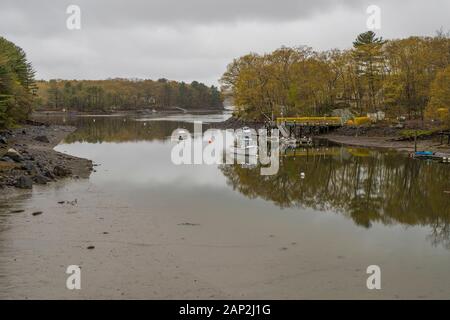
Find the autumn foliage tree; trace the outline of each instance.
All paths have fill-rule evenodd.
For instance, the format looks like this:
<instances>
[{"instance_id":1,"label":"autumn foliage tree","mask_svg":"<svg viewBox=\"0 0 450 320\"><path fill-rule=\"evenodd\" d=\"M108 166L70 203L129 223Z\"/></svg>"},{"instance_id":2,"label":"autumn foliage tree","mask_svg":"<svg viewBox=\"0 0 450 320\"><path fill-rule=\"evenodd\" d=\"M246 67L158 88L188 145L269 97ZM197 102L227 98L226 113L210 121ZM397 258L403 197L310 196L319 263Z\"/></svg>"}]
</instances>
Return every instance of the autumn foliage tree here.
<instances>
[{"instance_id":1,"label":"autumn foliage tree","mask_svg":"<svg viewBox=\"0 0 450 320\"><path fill-rule=\"evenodd\" d=\"M429 117L446 121L450 123L450 116L449 118L450 110L450 66L449 66L439 72L431 85L430 96L430 100L427 106L427 114Z\"/></svg>"},{"instance_id":2,"label":"autumn foliage tree","mask_svg":"<svg viewBox=\"0 0 450 320\"><path fill-rule=\"evenodd\" d=\"M317 52L307 47L288 48L284 47L263 55L252 53L234 60L228 67L221 79L222 90L234 98L236 116L245 119L265 121L281 116L331 115L336 109L347 109L356 115L365 115L370 112L383 111L390 117L404 115L411 119L424 119L426 109L438 89L432 90L432 83L439 81L443 87L450 87L449 79L441 75L437 80L437 75L450 65L450 37L442 32L433 37L411 37L404 39L385 40L370 31L360 34L355 40L351 49Z\"/></svg>"}]
</instances>

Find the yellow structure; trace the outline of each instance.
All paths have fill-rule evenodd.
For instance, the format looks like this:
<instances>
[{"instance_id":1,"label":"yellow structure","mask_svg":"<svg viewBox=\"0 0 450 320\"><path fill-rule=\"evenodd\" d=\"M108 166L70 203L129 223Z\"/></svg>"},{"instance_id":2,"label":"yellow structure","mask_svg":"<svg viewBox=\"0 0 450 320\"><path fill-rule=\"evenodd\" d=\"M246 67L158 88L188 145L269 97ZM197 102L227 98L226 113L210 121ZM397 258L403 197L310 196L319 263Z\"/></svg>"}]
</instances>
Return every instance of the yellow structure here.
<instances>
[{"instance_id":1,"label":"yellow structure","mask_svg":"<svg viewBox=\"0 0 450 320\"><path fill-rule=\"evenodd\" d=\"M360 125L370 123L371 121L369 117L356 117L351 120L349 120L349 122L346 123L349 125ZM349 123L350 121L351 121L351 123Z\"/></svg>"},{"instance_id":2,"label":"yellow structure","mask_svg":"<svg viewBox=\"0 0 450 320\"><path fill-rule=\"evenodd\" d=\"M277 124L288 123L292 123L300 125L319 125L338 126L342 125L342 118L340 117L280 117L282 118L277 118Z\"/></svg>"}]
</instances>

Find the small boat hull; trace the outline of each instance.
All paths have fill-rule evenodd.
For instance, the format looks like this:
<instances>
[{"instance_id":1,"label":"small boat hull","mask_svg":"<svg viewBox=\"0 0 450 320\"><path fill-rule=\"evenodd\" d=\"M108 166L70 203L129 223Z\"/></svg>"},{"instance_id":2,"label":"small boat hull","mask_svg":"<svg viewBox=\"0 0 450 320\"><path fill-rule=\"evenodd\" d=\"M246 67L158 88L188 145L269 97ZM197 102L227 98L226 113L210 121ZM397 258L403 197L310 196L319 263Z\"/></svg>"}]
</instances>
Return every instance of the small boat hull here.
<instances>
[{"instance_id":1,"label":"small boat hull","mask_svg":"<svg viewBox=\"0 0 450 320\"><path fill-rule=\"evenodd\" d=\"M258 149L256 146L240 147L236 147L232 146L226 150L230 153L236 154L237 155L241 155L256 156L258 153Z\"/></svg>"}]
</instances>

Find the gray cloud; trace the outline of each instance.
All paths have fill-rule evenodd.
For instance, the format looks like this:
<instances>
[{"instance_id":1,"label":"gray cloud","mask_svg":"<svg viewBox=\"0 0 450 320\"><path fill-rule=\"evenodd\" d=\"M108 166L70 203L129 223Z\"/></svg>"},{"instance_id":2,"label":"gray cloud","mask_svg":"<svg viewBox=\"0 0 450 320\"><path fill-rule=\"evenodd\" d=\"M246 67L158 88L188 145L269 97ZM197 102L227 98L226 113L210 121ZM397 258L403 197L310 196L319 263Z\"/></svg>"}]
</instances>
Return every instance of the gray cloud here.
<instances>
[{"instance_id":1,"label":"gray cloud","mask_svg":"<svg viewBox=\"0 0 450 320\"><path fill-rule=\"evenodd\" d=\"M251 51L266 52L281 46L307 44L317 49L344 48L350 46L353 38L359 33L365 31L366 9L369 4L378 4L382 10L382 28L380 32L386 38L431 34L440 27L450 29L448 14L450 10L450 0L437 0L426 3L419 0L402 1L320 0L311 1L277 0L183 0L118 1L94 0L40 0L34 1L14 0L0 0L0 26L1 34L24 48L37 69L38 77L47 78L102 78L119 76L124 77L165 77L178 80L190 81L194 79L214 84L227 65L235 57ZM66 30L66 9L69 4L80 5L82 12L82 29L78 31Z\"/></svg>"},{"instance_id":2,"label":"gray cloud","mask_svg":"<svg viewBox=\"0 0 450 320\"><path fill-rule=\"evenodd\" d=\"M67 0L41 0L37 1L13 0L2 0L2 15L9 19L0 22L4 28L8 22L21 22L22 27L17 25L15 29L19 32L30 32L27 28L31 23L34 27L34 32L44 31L49 33L60 32L61 24L65 19L65 10L69 4L75 4L81 7L85 21L86 27L127 27L139 25L189 25L219 23L227 23L241 21L280 21L285 22L307 17L320 12L329 11L341 6L348 8L357 7L362 8L361 0L320 0L310 1L288 0L271 1L257 0L229 0L225 1L213 0L152 0L148 1L142 0L79 0L75 1Z\"/></svg>"}]
</instances>

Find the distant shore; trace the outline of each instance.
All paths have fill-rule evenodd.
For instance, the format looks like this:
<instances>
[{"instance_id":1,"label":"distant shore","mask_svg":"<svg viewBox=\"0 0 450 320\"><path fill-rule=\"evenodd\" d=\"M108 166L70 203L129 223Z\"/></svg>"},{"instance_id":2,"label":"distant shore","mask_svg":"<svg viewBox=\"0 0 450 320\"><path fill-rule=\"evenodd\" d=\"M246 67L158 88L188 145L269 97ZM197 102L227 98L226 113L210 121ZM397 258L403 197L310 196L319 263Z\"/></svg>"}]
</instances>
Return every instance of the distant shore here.
<instances>
[{"instance_id":1,"label":"distant shore","mask_svg":"<svg viewBox=\"0 0 450 320\"><path fill-rule=\"evenodd\" d=\"M86 112L82 111L71 111L69 110L65 111L48 109L50 110L37 110L32 113L31 117L38 116L48 115L55 116L90 116L94 115L115 116L138 115L146 115L144 116L152 115L159 116L167 114L194 113L214 113L226 111L226 109L213 109L209 108L201 109L187 109L172 107L173 108L153 109L124 110L109 111L99 110L95 110Z\"/></svg>"}]
</instances>

